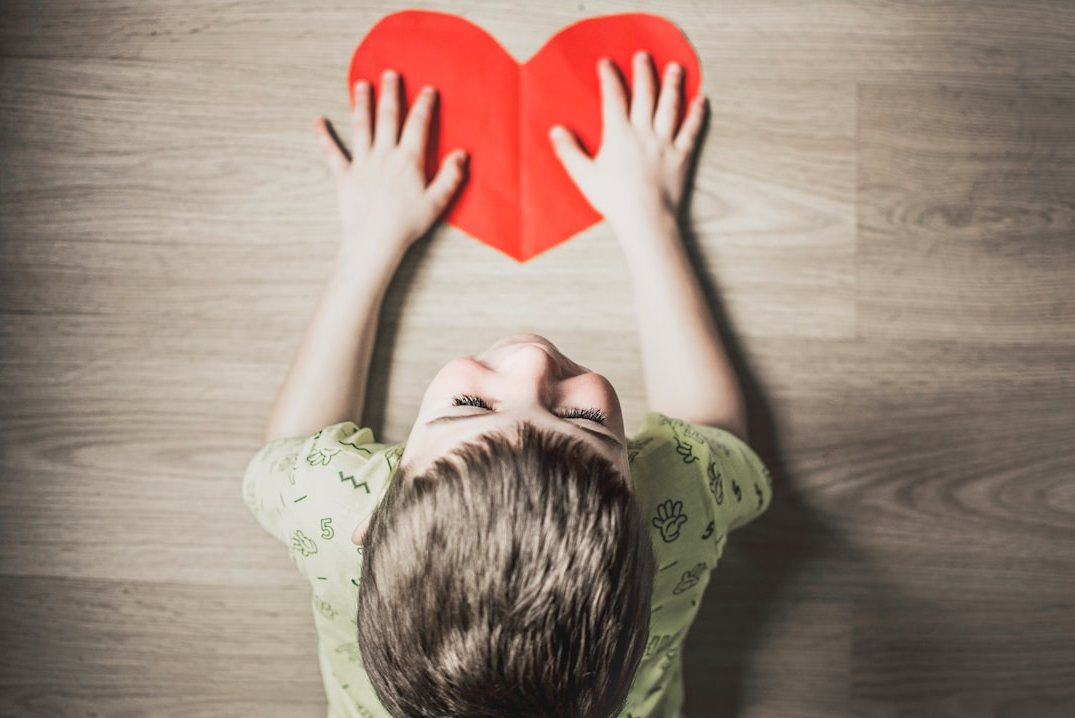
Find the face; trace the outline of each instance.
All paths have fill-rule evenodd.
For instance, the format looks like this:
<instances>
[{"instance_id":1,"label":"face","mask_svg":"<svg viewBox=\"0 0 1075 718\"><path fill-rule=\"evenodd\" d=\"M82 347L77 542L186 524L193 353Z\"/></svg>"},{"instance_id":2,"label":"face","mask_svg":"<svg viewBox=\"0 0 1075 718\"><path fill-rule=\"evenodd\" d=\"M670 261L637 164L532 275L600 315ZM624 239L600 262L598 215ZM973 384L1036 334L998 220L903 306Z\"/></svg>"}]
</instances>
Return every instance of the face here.
<instances>
[{"instance_id":1,"label":"face","mask_svg":"<svg viewBox=\"0 0 1075 718\"><path fill-rule=\"evenodd\" d=\"M565 357L549 340L533 333L508 336L475 356L450 361L437 375L428 387L405 449L404 460L412 472L419 472L461 444L492 432L499 432L513 438L524 421L542 430L568 435L580 440L613 463L625 476L629 476L622 412L617 395L608 380Z\"/></svg>"}]
</instances>

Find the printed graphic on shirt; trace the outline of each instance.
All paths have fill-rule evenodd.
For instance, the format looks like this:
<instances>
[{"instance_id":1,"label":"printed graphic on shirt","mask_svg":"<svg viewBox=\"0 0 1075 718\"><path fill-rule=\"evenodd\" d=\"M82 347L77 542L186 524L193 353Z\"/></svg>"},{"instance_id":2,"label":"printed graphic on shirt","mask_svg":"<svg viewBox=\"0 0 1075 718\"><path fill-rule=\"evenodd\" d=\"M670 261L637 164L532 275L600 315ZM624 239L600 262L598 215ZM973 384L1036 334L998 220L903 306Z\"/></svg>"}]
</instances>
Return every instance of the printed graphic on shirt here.
<instances>
[{"instance_id":1,"label":"printed graphic on shirt","mask_svg":"<svg viewBox=\"0 0 1075 718\"><path fill-rule=\"evenodd\" d=\"M288 471L288 481L293 487L296 483L296 462L298 457L297 453L292 452L279 458L270 465L270 470L274 472L279 472Z\"/></svg>"},{"instance_id":2,"label":"printed graphic on shirt","mask_svg":"<svg viewBox=\"0 0 1075 718\"><path fill-rule=\"evenodd\" d=\"M708 465L707 471L710 489L714 496L717 505L723 505L724 493L723 477L721 473L717 468L715 462L710 461Z\"/></svg>"},{"instance_id":3,"label":"printed graphic on shirt","mask_svg":"<svg viewBox=\"0 0 1075 718\"><path fill-rule=\"evenodd\" d=\"M344 446L348 446L357 451L367 456L372 455L372 451L369 448L358 443L358 438L361 433L356 429L355 431L344 437L338 440L338 443Z\"/></svg>"},{"instance_id":4,"label":"printed graphic on shirt","mask_svg":"<svg viewBox=\"0 0 1075 718\"><path fill-rule=\"evenodd\" d=\"M732 491L735 496L738 504L742 502L742 492L741 488L734 479L731 482Z\"/></svg>"},{"instance_id":5,"label":"printed graphic on shirt","mask_svg":"<svg viewBox=\"0 0 1075 718\"><path fill-rule=\"evenodd\" d=\"M764 494L760 487L757 484L753 485L756 498L756 506L757 510L761 510L764 503Z\"/></svg>"},{"instance_id":6,"label":"printed graphic on shirt","mask_svg":"<svg viewBox=\"0 0 1075 718\"><path fill-rule=\"evenodd\" d=\"M353 475L346 475L341 471L338 472L340 483L349 482L354 489L363 489L368 496L371 492L367 482L358 482Z\"/></svg>"},{"instance_id":7,"label":"printed graphic on shirt","mask_svg":"<svg viewBox=\"0 0 1075 718\"><path fill-rule=\"evenodd\" d=\"M707 442L712 448L720 452L726 457L731 457L731 450L723 443L714 439Z\"/></svg>"},{"instance_id":8,"label":"printed graphic on shirt","mask_svg":"<svg viewBox=\"0 0 1075 718\"><path fill-rule=\"evenodd\" d=\"M643 659L648 659L660 653L666 653L674 649L676 643L685 632L686 626L673 634L657 635L651 636L644 650Z\"/></svg>"},{"instance_id":9,"label":"printed graphic on shirt","mask_svg":"<svg viewBox=\"0 0 1075 718\"><path fill-rule=\"evenodd\" d=\"M335 649L335 653L343 655L352 663L361 663L361 656L358 642L358 641L342 644Z\"/></svg>"},{"instance_id":10,"label":"printed graphic on shirt","mask_svg":"<svg viewBox=\"0 0 1075 718\"><path fill-rule=\"evenodd\" d=\"M306 536L302 530L295 530L291 537L291 549L305 557L318 553L318 546L313 540Z\"/></svg>"},{"instance_id":11,"label":"printed graphic on shirt","mask_svg":"<svg viewBox=\"0 0 1075 718\"><path fill-rule=\"evenodd\" d=\"M680 421L662 417L660 422L671 430L676 452L684 464L692 464L700 460L695 451L696 448L705 445L705 439L698 431Z\"/></svg>"},{"instance_id":12,"label":"printed graphic on shirt","mask_svg":"<svg viewBox=\"0 0 1075 718\"><path fill-rule=\"evenodd\" d=\"M706 563L699 563L691 569L683 574L673 591L673 595L678 595L696 586L699 582L707 569Z\"/></svg>"},{"instance_id":13,"label":"printed graphic on shirt","mask_svg":"<svg viewBox=\"0 0 1075 718\"><path fill-rule=\"evenodd\" d=\"M400 462L403 452L403 447L398 445L392 447L385 452L385 459L387 463L390 476L394 473Z\"/></svg>"},{"instance_id":14,"label":"printed graphic on shirt","mask_svg":"<svg viewBox=\"0 0 1075 718\"><path fill-rule=\"evenodd\" d=\"M688 517L683 511L683 502L668 500L658 505L656 515L652 520L652 525L659 530L663 541L670 543L676 541L680 535L680 528L688 521Z\"/></svg>"},{"instance_id":15,"label":"printed graphic on shirt","mask_svg":"<svg viewBox=\"0 0 1075 718\"><path fill-rule=\"evenodd\" d=\"M653 441L653 437L648 437L641 440L633 440L629 439L627 444L628 450L628 462L633 463L647 446Z\"/></svg>"},{"instance_id":16,"label":"printed graphic on shirt","mask_svg":"<svg viewBox=\"0 0 1075 718\"><path fill-rule=\"evenodd\" d=\"M321 447L314 450L306 457L307 463L311 466L327 466L331 462L332 458L340 452L340 449L334 448Z\"/></svg>"},{"instance_id":17,"label":"printed graphic on shirt","mask_svg":"<svg viewBox=\"0 0 1075 718\"><path fill-rule=\"evenodd\" d=\"M707 540L714 534L715 530L715 521L710 521L707 526L705 531L701 537L701 540Z\"/></svg>"},{"instance_id":18,"label":"printed graphic on shirt","mask_svg":"<svg viewBox=\"0 0 1075 718\"><path fill-rule=\"evenodd\" d=\"M316 594L311 598L316 609L326 618L333 621L339 614L332 606L330 603L321 599Z\"/></svg>"},{"instance_id":19,"label":"printed graphic on shirt","mask_svg":"<svg viewBox=\"0 0 1075 718\"><path fill-rule=\"evenodd\" d=\"M698 457L694 453L694 445L674 433L673 436L676 446L675 450L685 464L689 464L699 461Z\"/></svg>"},{"instance_id":20,"label":"printed graphic on shirt","mask_svg":"<svg viewBox=\"0 0 1075 718\"><path fill-rule=\"evenodd\" d=\"M689 425L679 421L678 426L683 436L699 445L703 445L706 444L706 439L698 430Z\"/></svg>"}]
</instances>

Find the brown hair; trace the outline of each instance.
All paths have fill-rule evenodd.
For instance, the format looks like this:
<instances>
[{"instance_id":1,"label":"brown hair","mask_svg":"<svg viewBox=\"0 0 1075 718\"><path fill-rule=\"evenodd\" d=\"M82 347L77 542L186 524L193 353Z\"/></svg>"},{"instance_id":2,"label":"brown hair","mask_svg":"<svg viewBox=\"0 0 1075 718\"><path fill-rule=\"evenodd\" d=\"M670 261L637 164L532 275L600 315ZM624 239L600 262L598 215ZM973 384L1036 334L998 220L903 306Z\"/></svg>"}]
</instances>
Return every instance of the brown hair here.
<instances>
[{"instance_id":1,"label":"brown hair","mask_svg":"<svg viewBox=\"0 0 1075 718\"><path fill-rule=\"evenodd\" d=\"M648 534L626 479L610 462L579 441L522 424L517 441L496 433L460 447L419 476L397 473L371 520L365 543L358 616L360 648L367 673L384 707L396 718L519 718L604 718L618 713L623 704L646 643L655 565Z\"/></svg>"}]
</instances>

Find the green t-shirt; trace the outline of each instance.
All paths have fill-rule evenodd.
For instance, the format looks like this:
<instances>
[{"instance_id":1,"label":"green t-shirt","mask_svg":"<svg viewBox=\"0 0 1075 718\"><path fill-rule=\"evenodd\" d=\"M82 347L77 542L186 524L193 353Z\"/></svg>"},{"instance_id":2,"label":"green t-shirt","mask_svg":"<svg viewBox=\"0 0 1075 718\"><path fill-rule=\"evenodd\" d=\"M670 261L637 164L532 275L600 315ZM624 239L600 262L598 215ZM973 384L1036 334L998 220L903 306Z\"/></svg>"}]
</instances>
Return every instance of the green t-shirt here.
<instances>
[{"instance_id":1,"label":"green t-shirt","mask_svg":"<svg viewBox=\"0 0 1075 718\"><path fill-rule=\"evenodd\" d=\"M729 533L764 512L771 498L771 477L757 456L744 442L726 432L649 413L638 433L627 441L631 478L642 514L648 519L658 568L654 589L648 642L625 707L623 718L677 718L683 705L682 646L712 572L720 558ZM403 445L376 444L372 432L346 421L326 428L312 436L274 441L260 450L249 464L243 482L244 500L263 528L286 545L290 556L313 587L313 615L319 639L318 653L329 706L329 718L388 718L364 671L358 646L356 616L362 549L351 542L352 530L372 510L403 455Z\"/></svg>"}]
</instances>

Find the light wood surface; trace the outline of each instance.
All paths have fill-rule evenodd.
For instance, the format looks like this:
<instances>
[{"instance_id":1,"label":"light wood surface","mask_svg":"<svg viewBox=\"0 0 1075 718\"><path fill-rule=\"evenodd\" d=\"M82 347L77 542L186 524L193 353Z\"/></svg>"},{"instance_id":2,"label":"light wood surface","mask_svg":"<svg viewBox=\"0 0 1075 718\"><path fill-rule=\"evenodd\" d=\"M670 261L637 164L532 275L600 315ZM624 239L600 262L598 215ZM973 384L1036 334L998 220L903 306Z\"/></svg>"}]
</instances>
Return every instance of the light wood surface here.
<instances>
[{"instance_id":1,"label":"light wood surface","mask_svg":"<svg viewBox=\"0 0 1075 718\"><path fill-rule=\"evenodd\" d=\"M582 17L641 9L667 16L686 31L702 59L712 112L691 206L697 253L747 376L758 444L777 476L777 499L768 516L733 539L690 640L687 656L689 716L1064 717L1075 715L1075 111L1075 5L1069 2L717 1L638 2L422 2L478 21L523 60L561 27ZM0 716L324 716L306 588L280 548L258 528L241 503L238 481L328 266L337 234L333 194L309 130L313 114L345 118L347 62L362 33L399 3L4 1L0 18ZM409 257L386 300L370 395L372 425L390 441L404 437L425 384L442 362L520 328L546 333L578 361L604 371L619 389L630 423L644 411L629 284L612 236L602 224L522 266L447 227Z\"/></svg>"}]
</instances>

